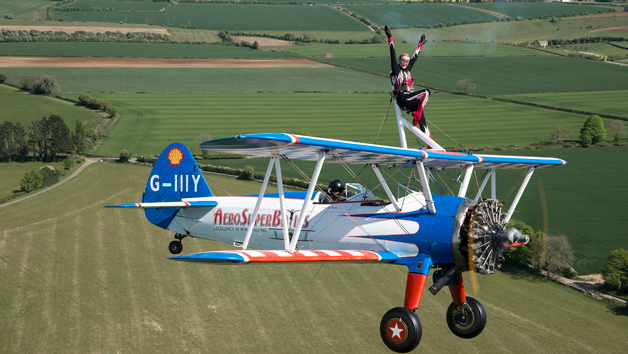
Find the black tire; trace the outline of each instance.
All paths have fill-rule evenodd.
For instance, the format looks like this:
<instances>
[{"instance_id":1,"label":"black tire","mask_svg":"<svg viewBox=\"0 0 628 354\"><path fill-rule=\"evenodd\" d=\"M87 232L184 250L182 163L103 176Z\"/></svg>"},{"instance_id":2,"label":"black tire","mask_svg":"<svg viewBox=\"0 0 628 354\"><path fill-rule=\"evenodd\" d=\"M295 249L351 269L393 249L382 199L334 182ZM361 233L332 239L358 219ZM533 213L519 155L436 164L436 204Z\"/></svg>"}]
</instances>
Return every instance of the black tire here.
<instances>
[{"instance_id":1,"label":"black tire","mask_svg":"<svg viewBox=\"0 0 628 354\"><path fill-rule=\"evenodd\" d=\"M482 332L486 324L487 318L486 312L480 302L471 297L466 297L468 306L463 305L459 306L452 302L447 311L446 317L447 323L450 329L456 336L467 339L476 337L478 335Z\"/></svg>"},{"instance_id":2,"label":"black tire","mask_svg":"<svg viewBox=\"0 0 628 354\"><path fill-rule=\"evenodd\" d=\"M398 307L390 310L384 315L380 324L380 334L386 346L393 351L400 353L406 353L411 351L417 347L422 337L422 327L419 319L414 312L402 307Z\"/></svg>"},{"instance_id":3,"label":"black tire","mask_svg":"<svg viewBox=\"0 0 628 354\"><path fill-rule=\"evenodd\" d=\"M177 254L181 253L182 249L182 244L180 241L176 240L169 243L169 251L173 254Z\"/></svg>"}]
</instances>

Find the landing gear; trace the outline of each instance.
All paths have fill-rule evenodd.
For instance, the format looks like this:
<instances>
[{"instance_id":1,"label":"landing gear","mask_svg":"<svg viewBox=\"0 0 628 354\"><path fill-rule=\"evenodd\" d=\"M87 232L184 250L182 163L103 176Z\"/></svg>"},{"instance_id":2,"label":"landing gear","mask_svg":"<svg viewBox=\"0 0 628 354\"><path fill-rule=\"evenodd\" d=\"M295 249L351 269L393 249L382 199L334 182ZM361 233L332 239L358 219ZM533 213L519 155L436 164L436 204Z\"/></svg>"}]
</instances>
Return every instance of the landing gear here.
<instances>
[{"instance_id":1,"label":"landing gear","mask_svg":"<svg viewBox=\"0 0 628 354\"><path fill-rule=\"evenodd\" d=\"M450 329L456 336L467 339L475 337L481 333L486 325L487 315L481 303L472 297L466 297L466 302L461 305L457 305L452 302L447 311L446 317L447 323Z\"/></svg>"},{"instance_id":2,"label":"landing gear","mask_svg":"<svg viewBox=\"0 0 628 354\"><path fill-rule=\"evenodd\" d=\"M382 339L387 347L395 352L402 353L410 352L418 346L422 336L422 328L418 316L412 311L403 307L399 307L389 310L383 317L380 326L380 332Z\"/></svg>"},{"instance_id":3,"label":"landing gear","mask_svg":"<svg viewBox=\"0 0 628 354\"><path fill-rule=\"evenodd\" d=\"M173 254L177 254L181 253L182 249L182 245L181 240L186 237L188 236L176 233L174 237L175 237L176 240L171 242L169 245L169 251Z\"/></svg>"},{"instance_id":4,"label":"landing gear","mask_svg":"<svg viewBox=\"0 0 628 354\"><path fill-rule=\"evenodd\" d=\"M182 249L182 243L179 241L177 240L173 240L175 241L170 242L169 247L169 251L173 254L177 254L181 253Z\"/></svg>"}]
</instances>

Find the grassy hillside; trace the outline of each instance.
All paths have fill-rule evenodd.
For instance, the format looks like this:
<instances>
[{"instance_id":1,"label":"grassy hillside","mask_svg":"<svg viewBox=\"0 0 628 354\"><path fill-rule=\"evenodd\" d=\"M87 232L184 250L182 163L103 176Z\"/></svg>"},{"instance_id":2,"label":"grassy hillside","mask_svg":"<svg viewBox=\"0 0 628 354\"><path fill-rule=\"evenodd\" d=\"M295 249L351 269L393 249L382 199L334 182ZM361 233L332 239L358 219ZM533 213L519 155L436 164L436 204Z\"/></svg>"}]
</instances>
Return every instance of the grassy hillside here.
<instances>
[{"instance_id":1,"label":"grassy hillside","mask_svg":"<svg viewBox=\"0 0 628 354\"><path fill-rule=\"evenodd\" d=\"M145 166L130 166L111 163L91 167L75 180L41 196L3 209L0 219L0 268L4 276L0 280L0 351L7 353L42 352L143 352L168 353L177 351L235 353L389 353L379 337L379 321L386 310L403 304L406 270L401 267L378 265L326 265L321 269L316 265L226 266L216 267L167 261L167 244L173 235L148 223L140 211L103 209L104 205L139 200L150 169ZM436 296L425 293L420 311L424 337L418 351L450 353L462 350L473 353L516 352L525 347L540 353L569 352L620 352L628 343L628 317L614 314L604 303L592 300L561 286L545 281L515 279L503 273L480 277L482 292L474 296L482 302L488 314L488 322L483 334L472 340L457 339L447 328L443 315L452 298L445 291ZM184 252L231 248L232 246L195 239L184 239ZM237 183L227 187L240 192L258 189L260 184Z\"/></svg>"},{"instance_id":2,"label":"grassy hillside","mask_svg":"<svg viewBox=\"0 0 628 354\"><path fill-rule=\"evenodd\" d=\"M50 4L50 2L46 0L3 0L0 10L0 18L4 18L5 15L12 14L17 19L33 20L44 19L45 17L45 13L44 8Z\"/></svg>"},{"instance_id":3,"label":"grassy hillside","mask_svg":"<svg viewBox=\"0 0 628 354\"><path fill-rule=\"evenodd\" d=\"M112 134L101 146L97 153L114 154L125 148L137 155L149 154L151 143L155 152L159 151L173 141L191 144L195 136L204 132L210 133L215 139L243 133L274 132L294 133L298 131L306 131L315 136L373 143L388 107L389 95L385 94L197 94L178 95L166 94L142 95L95 95L106 100L121 110L123 117ZM570 124L575 128L581 126L587 117L580 115L457 95L433 94L425 109L427 119L466 147L538 143L545 141L555 123ZM393 106L382 131L379 144L399 145ZM432 135L443 145L458 147L457 143L447 138L436 128L431 126ZM416 146L415 141L410 141L411 146Z\"/></svg>"},{"instance_id":4,"label":"grassy hillside","mask_svg":"<svg viewBox=\"0 0 628 354\"><path fill-rule=\"evenodd\" d=\"M59 162L54 163L52 162L26 162L22 163L14 162L9 163L3 161L0 165L0 199L11 195L14 190L20 190L20 181L24 175L24 174L33 170L39 171L41 167L49 165L54 166L59 171L63 171L63 164Z\"/></svg>"},{"instance_id":5,"label":"grassy hillside","mask_svg":"<svg viewBox=\"0 0 628 354\"><path fill-rule=\"evenodd\" d=\"M571 14L574 12L579 15L581 13L592 14L600 12L605 13L609 12L609 7L597 6L589 4L584 5L564 3L469 3L464 6L501 13L513 18L520 16L526 19L530 17L535 19L542 15L546 15L550 17L567 13Z\"/></svg>"},{"instance_id":6,"label":"grassy hillside","mask_svg":"<svg viewBox=\"0 0 628 354\"><path fill-rule=\"evenodd\" d=\"M380 92L387 91L389 87L389 79L342 68L317 66L316 67L256 68L101 68L95 70L91 68L7 68L1 69L7 74L9 82L18 83L23 76L38 76L44 74L55 76L64 93L94 92L164 92L169 93L220 92L232 93L249 92L292 92L296 91L319 92Z\"/></svg>"},{"instance_id":7,"label":"grassy hillside","mask_svg":"<svg viewBox=\"0 0 628 354\"><path fill-rule=\"evenodd\" d=\"M33 121L52 114L61 116L68 126L73 128L76 120L80 120L85 122L98 117L93 111L80 107L78 107L71 103L48 97L36 95L15 89L6 85L0 85L0 122L6 121L19 122L26 127Z\"/></svg>"},{"instance_id":8,"label":"grassy hillside","mask_svg":"<svg viewBox=\"0 0 628 354\"><path fill-rule=\"evenodd\" d=\"M624 79L628 73L627 67L580 59L561 57L517 57L495 58L490 57L446 58L435 58L425 57L418 60L414 68L414 80L420 84L432 87L455 91L459 91L455 86L460 79L468 78L477 85L475 94L518 93L544 91L563 91L597 89L621 89L628 88L628 82ZM326 59L330 62L386 75L390 70L390 59Z\"/></svg>"}]
</instances>

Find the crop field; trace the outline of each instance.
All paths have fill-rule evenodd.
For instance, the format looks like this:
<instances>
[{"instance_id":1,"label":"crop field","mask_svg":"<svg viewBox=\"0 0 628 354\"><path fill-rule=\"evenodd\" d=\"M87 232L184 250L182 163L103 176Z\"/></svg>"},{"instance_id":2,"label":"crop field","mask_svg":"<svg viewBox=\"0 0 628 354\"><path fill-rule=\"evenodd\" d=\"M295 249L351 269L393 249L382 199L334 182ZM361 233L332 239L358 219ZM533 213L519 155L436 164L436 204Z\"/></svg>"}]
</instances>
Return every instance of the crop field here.
<instances>
[{"instance_id":1,"label":"crop field","mask_svg":"<svg viewBox=\"0 0 628 354\"><path fill-rule=\"evenodd\" d=\"M9 87L5 85L0 85L0 123L4 121L19 122L26 128L31 122L44 116L55 115L61 116L68 126L72 129L77 119L84 122L98 117L93 111L77 106L69 102L65 102L47 97L38 96Z\"/></svg>"},{"instance_id":2,"label":"crop field","mask_svg":"<svg viewBox=\"0 0 628 354\"><path fill-rule=\"evenodd\" d=\"M491 44L469 43L434 43L430 42L425 44L420 55L422 57L430 56L439 57L445 57L452 56L456 57L479 56L501 57L508 56L553 56L554 54L542 51L521 47ZM324 58L326 53L331 53L334 58L369 58L384 57L389 58L390 54L388 44L342 45L317 45L286 47L285 50L297 54L319 58ZM404 52L412 54L416 49L418 43L406 44L401 43L403 39L395 37L395 48L398 55ZM418 40L418 36L414 40Z\"/></svg>"},{"instance_id":3,"label":"crop field","mask_svg":"<svg viewBox=\"0 0 628 354\"><path fill-rule=\"evenodd\" d=\"M577 12L577 14L584 13L593 14L599 11L605 13L609 12L609 8L601 6L580 5L576 4L548 3L465 3L464 6L501 13L513 18L520 16L527 20L531 16L534 20L545 14L551 18L554 15Z\"/></svg>"},{"instance_id":4,"label":"crop field","mask_svg":"<svg viewBox=\"0 0 628 354\"><path fill-rule=\"evenodd\" d=\"M356 5L341 5L345 8L361 16L370 20L379 26L390 25L395 26L408 25L412 26L417 25L436 25L440 23L444 24L451 22L468 20L487 19L493 21L498 17L472 9L446 4L413 4L401 3L399 4Z\"/></svg>"},{"instance_id":5,"label":"crop field","mask_svg":"<svg viewBox=\"0 0 628 354\"><path fill-rule=\"evenodd\" d=\"M168 261L167 243L172 239L172 233L161 230L145 220L140 210L103 209L105 205L139 200L150 170L146 167L108 163L89 168L76 179L48 193L3 209L0 219L2 273L0 299L3 315L0 319L0 350L4 353L44 352L113 352L146 351L165 354L177 351L204 352L209 347L219 353L294 353L317 352L342 353L388 353L379 336L379 321L386 311L403 303L406 275L406 268L382 265L328 264L319 270L320 265L223 266L217 267ZM448 293L424 294L420 312L423 331L421 350L437 353L450 353L464 347L465 351L488 353L519 350L522 346L539 353L570 352L620 352L628 343L628 317L616 314L605 304L553 283L536 279L521 280L500 272L491 276L480 276L481 293L472 295L483 302L489 319L483 334L472 340L457 339L447 328L443 315L451 300ZM228 248L232 246L198 239L185 239L184 253ZM259 188L259 184L231 181L230 189L249 193ZM516 335L504 337L504 328Z\"/></svg>"},{"instance_id":6,"label":"crop field","mask_svg":"<svg viewBox=\"0 0 628 354\"><path fill-rule=\"evenodd\" d=\"M61 162L25 162L21 163L15 162L0 162L0 199L11 195L14 190L20 190L20 181L24 175L24 174L33 170L39 171L41 167L49 165L54 166L56 170L63 171L63 166Z\"/></svg>"},{"instance_id":7,"label":"crop field","mask_svg":"<svg viewBox=\"0 0 628 354\"><path fill-rule=\"evenodd\" d=\"M522 101L531 102L558 107L568 108L613 115L628 117L628 90L613 90L609 91L566 92L558 93L526 94L499 96Z\"/></svg>"},{"instance_id":8,"label":"crop field","mask_svg":"<svg viewBox=\"0 0 628 354\"><path fill-rule=\"evenodd\" d=\"M431 58L427 57L418 59L413 70L419 70L413 79L421 85L454 91L459 91L455 86L458 81L468 77L477 87L474 94L520 93L542 91L557 91L603 89L623 89L628 88L628 81L624 79L628 74L628 68L621 66L579 59L562 57L524 57L480 58L476 57L464 58ZM386 74L390 72L390 59L359 59L326 59L329 63L339 64L375 73Z\"/></svg>"},{"instance_id":9,"label":"crop field","mask_svg":"<svg viewBox=\"0 0 628 354\"><path fill-rule=\"evenodd\" d=\"M93 94L119 108L123 116L112 134L99 149L98 153L116 154L120 149L126 149L137 155L149 155L152 144L154 154L175 140L191 146L195 136L208 132L214 139L245 133L278 132L293 133L306 130L310 135L338 139L374 143L388 106L390 96L386 94L336 94L141 94L135 95L113 94ZM584 123L586 116L490 100L447 94L433 94L425 109L427 120L439 127L429 126L434 138L444 146L458 147L457 143L445 137L437 128L441 129L468 148L515 144L520 145L546 141L555 123L570 124L576 129ZM399 145L393 108L392 106L379 140L380 144L395 146ZM417 146L414 141L409 141L410 146Z\"/></svg>"},{"instance_id":10,"label":"crop field","mask_svg":"<svg viewBox=\"0 0 628 354\"><path fill-rule=\"evenodd\" d=\"M179 68L166 69L160 68L99 68L95 70L91 68L0 68L9 77L8 82L19 83L22 77L46 74L54 76L60 84L62 92L70 93L91 92L171 92L175 93L216 92L234 93L243 92L292 92L296 91L317 92L381 92L389 88L389 79L347 69L331 67L269 68Z\"/></svg>"},{"instance_id":11,"label":"crop field","mask_svg":"<svg viewBox=\"0 0 628 354\"><path fill-rule=\"evenodd\" d=\"M12 14L17 19L21 19L36 20L40 18L45 18L45 12L43 9L51 3L46 0L3 0L0 10L0 18L4 18L5 15Z\"/></svg>"},{"instance_id":12,"label":"crop field","mask_svg":"<svg viewBox=\"0 0 628 354\"><path fill-rule=\"evenodd\" d=\"M185 3L172 6L162 12L154 10L120 11L67 11L57 12L53 15L55 20L82 22L83 21L93 22L149 24L179 27L183 26L195 26L200 29L240 31L288 30L301 30L370 31L366 26L340 12L325 6L261 5L203 4L193 4ZM129 2L129 6L136 6L141 7L147 4L164 6L160 3L138 2ZM77 7L81 6L81 1L68 6ZM111 3L121 3L116 0Z\"/></svg>"},{"instance_id":13,"label":"crop field","mask_svg":"<svg viewBox=\"0 0 628 354\"><path fill-rule=\"evenodd\" d=\"M238 59L242 58L261 59L273 59L300 58L300 56L281 51L276 52L255 50L243 47L215 45L198 45L155 43L121 43L109 42L105 43L83 42L19 42L15 43L0 43L0 56L48 56L71 57L104 57L143 58L198 58L221 59Z\"/></svg>"}]
</instances>

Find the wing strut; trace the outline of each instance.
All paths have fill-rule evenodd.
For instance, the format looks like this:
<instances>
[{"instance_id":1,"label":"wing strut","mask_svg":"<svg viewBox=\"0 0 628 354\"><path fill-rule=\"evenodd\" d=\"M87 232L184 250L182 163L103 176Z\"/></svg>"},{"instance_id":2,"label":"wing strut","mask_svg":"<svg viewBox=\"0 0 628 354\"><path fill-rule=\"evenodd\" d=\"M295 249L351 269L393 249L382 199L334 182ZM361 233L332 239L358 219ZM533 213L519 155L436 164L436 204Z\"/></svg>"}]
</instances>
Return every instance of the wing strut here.
<instances>
[{"instance_id":1,"label":"wing strut","mask_svg":"<svg viewBox=\"0 0 628 354\"><path fill-rule=\"evenodd\" d=\"M465 169L465 173L458 195L458 197L465 197L472 174L474 169L474 165L470 165Z\"/></svg>"},{"instance_id":2,"label":"wing strut","mask_svg":"<svg viewBox=\"0 0 628 354\"><path fill-rule=\"evenodd\" d=\"M283 227L284 249L286 252L289 248L289 238L288 225L286 213L285 208L284 195L282 177L280 163L280 159L277 157L275 162L278 191L280 204L281 220Z\"/></svg>"},{"instance_id":3,"label":"wing strut","mask_svg":"<svg viewBox=\"0 0 628 354\"><path fill-rule=\"evenodd\" d=\"M246 233L242 246L243 250L247 248L254 226L255 228L256 221L258 214L264 195L271 173L273 165L278 158L275 156L271 157L259 195L255 206L254 211L249 221L249 226ZM282 212L282 216L286 214ZM282 193L279 194L282 196Z\"/></svg>"},{"instance_id":4,"label":"wing strut","mask_svg":"<svg viewBox=\"0 0 628 354\"><path fill-rule=\"evenodd\" d=\"M294 252L305 218L309 213L309 209L312 203L311 198L317 183L321 169L325 159L326 155L326 151L321 151L318 158L310 183L309 187L307 191L299 217L290 243L289 252Z\"/></svg>"},{"instance_id":5,"label":"wing strut","mask_svg":"<svg viewBox=\"0 0 628 354\"><path fill-rule=\"evenodd\" d=\"M425 166L423 162L419 161L416 166L419 174L421 183L425 197L430 213L433 214L436 212L433 198L430 189L429 184L429 180L426 174Z\"/></svg>"},{"instance_id":6,"label":"wing strut","mask_svg":"<svg viewBox=\"0 0 628 354\"><path fill-rule=\"evenodd\" d=\"M514 212L517 205L530 179L535 169L535 167L530 167L527 171L525 175L524 179L512 203L511 207L510 207L504 220L503 219L504 225L507 225Z\"/></svg>"},{"instance_id":7,"label":"wing strut","mask_svg":"<svg viewBox=\"0 0 628 354\"><path fill-rule=\"evenodd\" d=\"M410 130L414 134L431 147L432 150L443 151L446 150L424 133L421 130L414 126L406 119L402 115L401 110L397 104L395 104L396 114L401 147L407 148L406 136L405 135L404 127Z\"/></svg>"},{"instance_id":8,"label":"wing strut","mask_svg":"<svg viewBox=\"0 0 628 354\"><path fill-rule=\"evenodd\" d=\"M481 195L490 177L493 176L493 175L495 171L494 169L490 169L488 170L487 170L486 174L478 191L474 199L475 202L477 202Z\"/></svg>"},{"instance_id":9,"label":"wing strut","mask_svg":"<svg viewBox=\"0 0 628 354\"><path fill-rule=\"evenodd\" d=\"M371 164L371 166L376 175L385 191L389 199L393 205L396 210L396 211L400 211L401 209L399 205L398 206L397 201L383 177L379 168L376 164Z\"/></svg>"}]
</instances>

